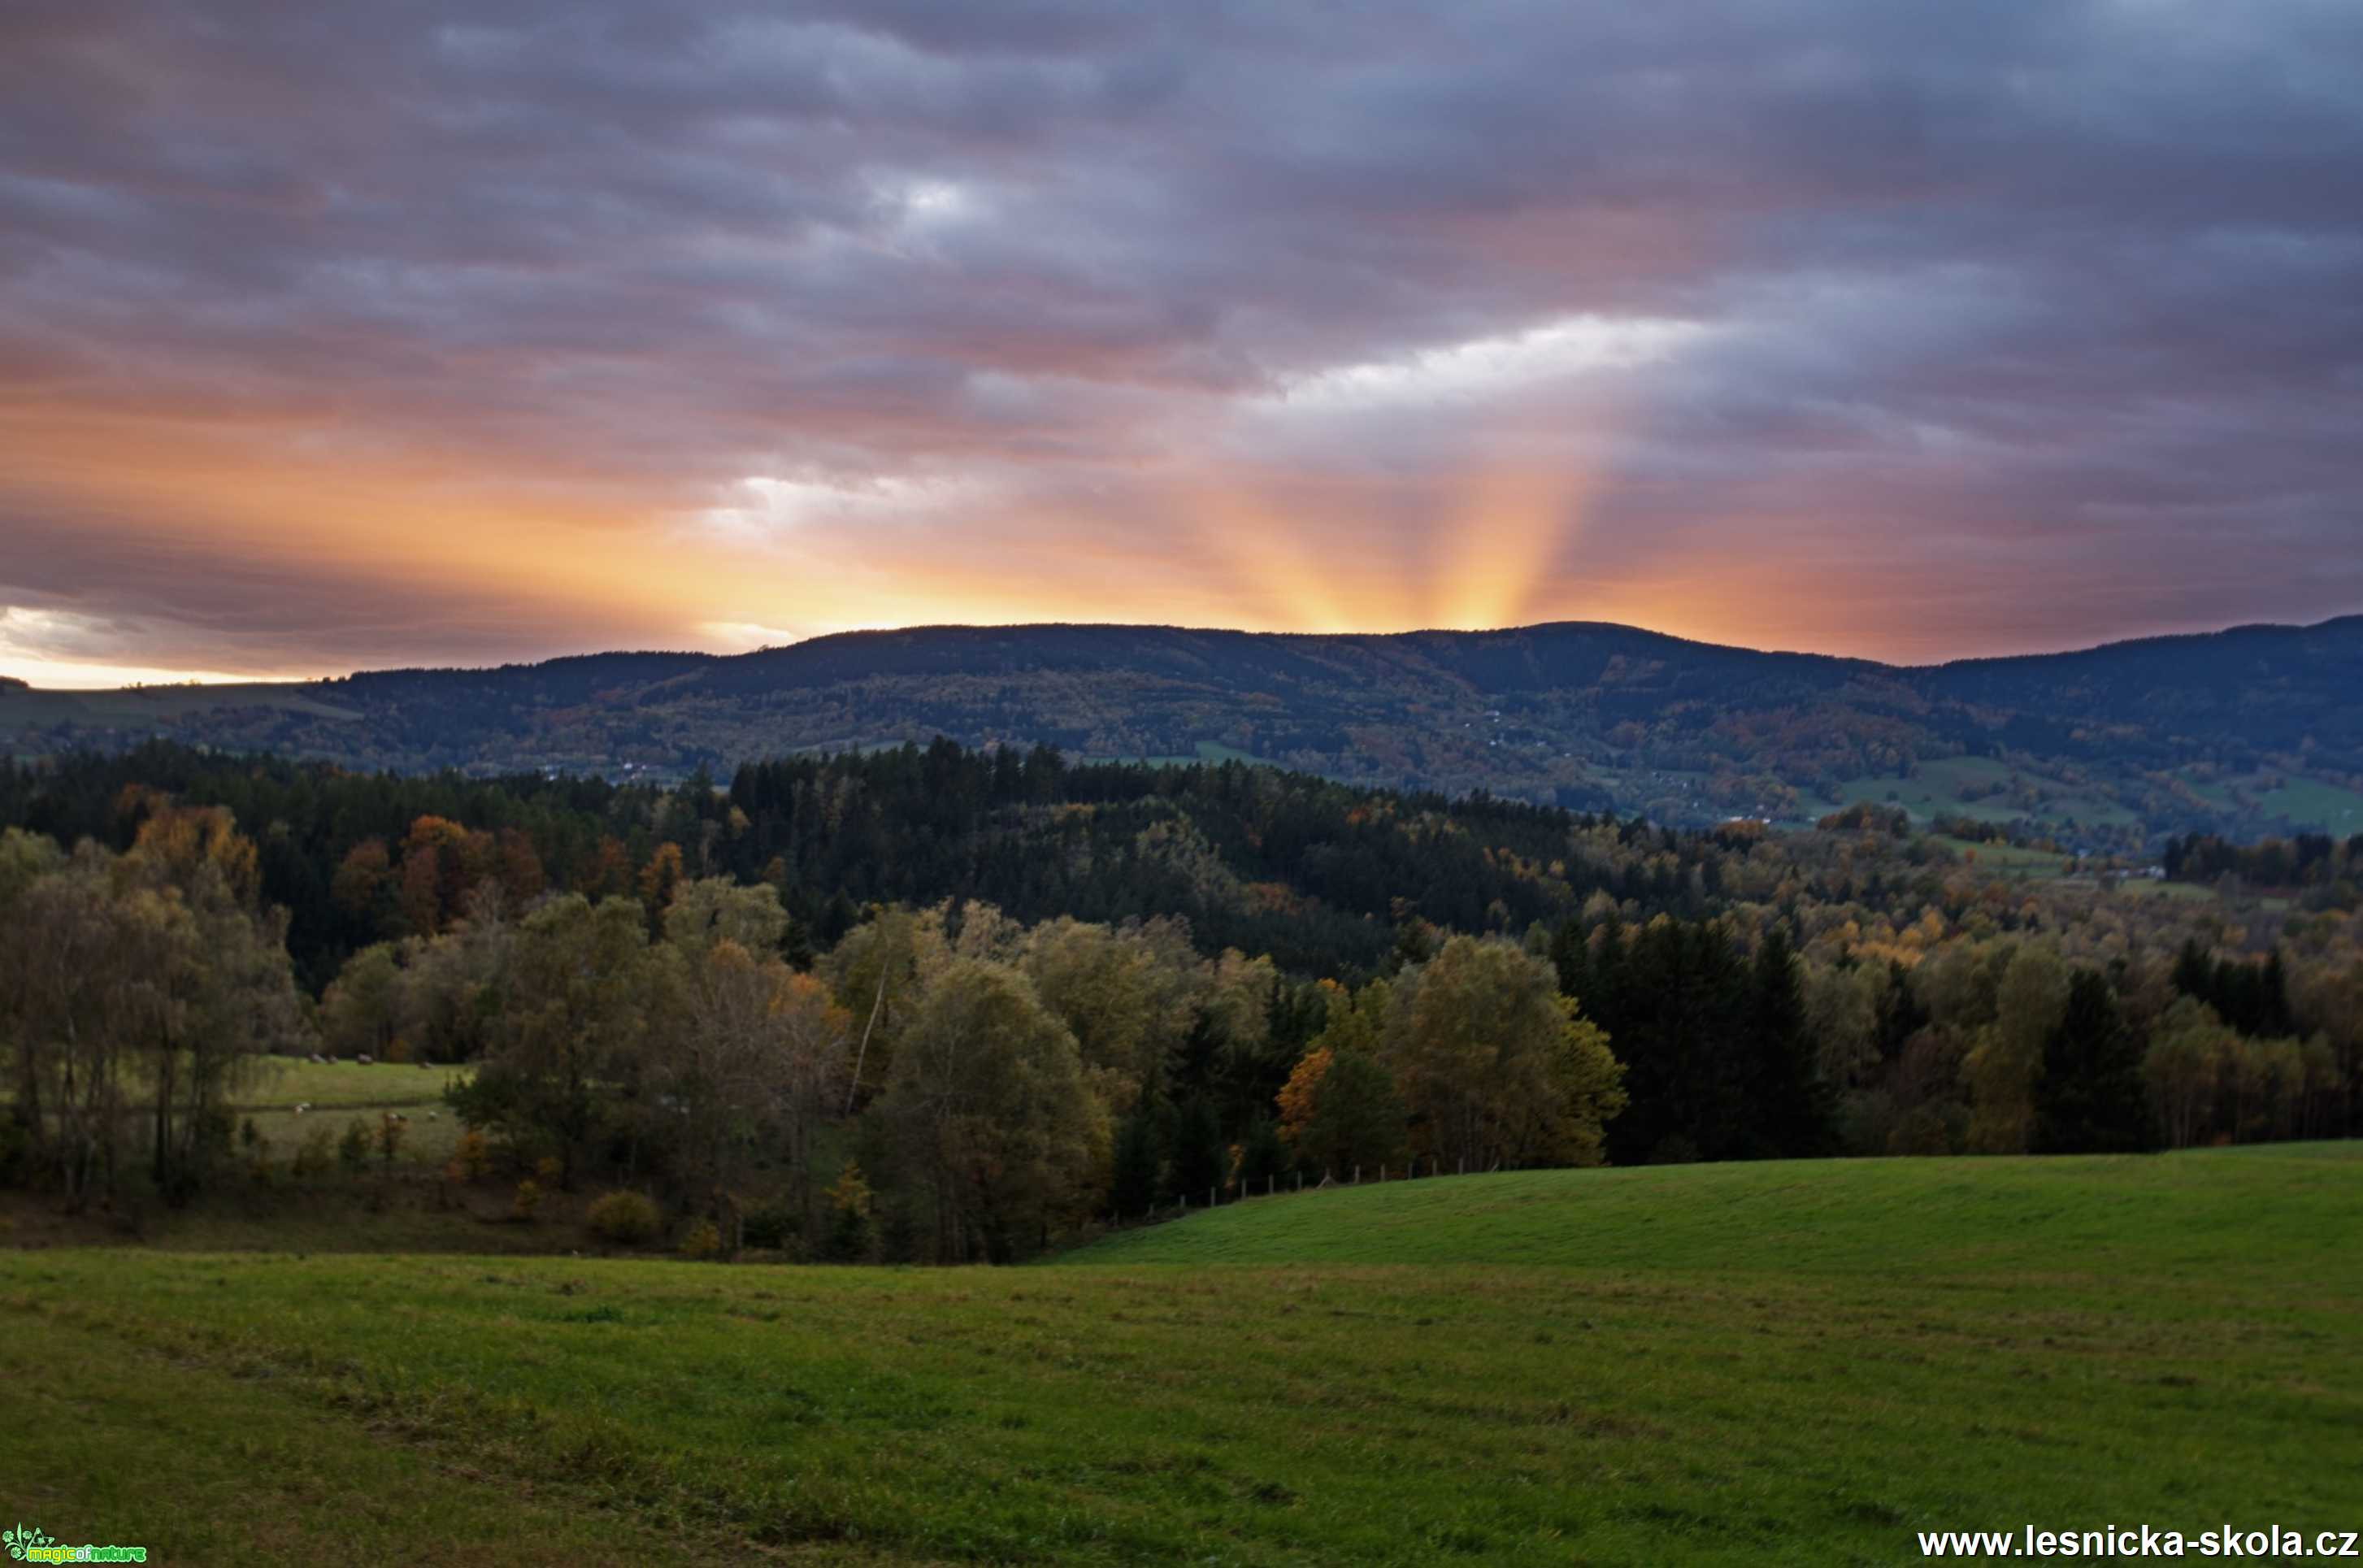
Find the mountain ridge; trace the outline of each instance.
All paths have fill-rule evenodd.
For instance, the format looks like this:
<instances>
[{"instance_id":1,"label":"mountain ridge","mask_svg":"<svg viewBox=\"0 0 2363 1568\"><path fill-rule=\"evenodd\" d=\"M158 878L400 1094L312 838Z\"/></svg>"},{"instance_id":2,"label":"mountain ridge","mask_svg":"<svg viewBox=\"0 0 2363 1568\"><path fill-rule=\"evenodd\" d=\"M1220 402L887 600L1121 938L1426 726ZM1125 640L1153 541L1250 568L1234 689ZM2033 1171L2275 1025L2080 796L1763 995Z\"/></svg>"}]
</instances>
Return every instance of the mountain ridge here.
<instances>
[{"instance_id":1,"label":"mountain ridge","mask_svg":"<svg viewBox=\"0 0 2363 1568\"><path fill-rule=\"evenodd\" d=\"M1755 646L1681 636L1631 623L1589 620L1547 620L1493 628L1428 627L1383 631L1318 632L1200 626L1176 622L1064 621L915 623L904 627L851 628L731 653L689 649L649 648L594 650L487 665L397 665L307 680L223 683L241 686L330 686L367 676L494 673L616 660L674 660L701 664L758 659L827 643L943 633L1012 633L1052 630L1155 632L1276 640L1380 641L1424 638L1492 638L1564 630L1621 634L1707 651L1859 665L1892 672L1930 673L1961 666L2066 659L2112 651L2203 642L2253 633L2307 633L2363 628L2363 610L2311 622L2243 622L2211 630L2156 633L2055 650L1968 655L1923 662L1896 662L1864 655ZM62 693L80 688L33 687L37 691Z\"/></svg>"},{"instance_id":2,"label":"mountain ridge","mask_svg":"<svg viewBox=\"0 0 2363 1568\"><path fill-rule=\"evenodd\" d=\"M2300 626L2260 624L2105 643L2062 652L1982 656L1922 665L1705 642L1608 621L1559 621L1500 629L1311 634L1093 621L934 626L841 632L738 654L624 650L499 666L387 669L315 682L94 693L0 692L0 744L24 756L162 737L405 771L574 771L679 778L787 751L882 747L944 735L971 745L1052 745L1080 757L1266 762L1386 787L1497 795L1687 823L1748 815L1795 822L1865 802L1969 827L2130 848L2172 832L2363 831L2363 614Z\"/></svg>"}]
</instances>

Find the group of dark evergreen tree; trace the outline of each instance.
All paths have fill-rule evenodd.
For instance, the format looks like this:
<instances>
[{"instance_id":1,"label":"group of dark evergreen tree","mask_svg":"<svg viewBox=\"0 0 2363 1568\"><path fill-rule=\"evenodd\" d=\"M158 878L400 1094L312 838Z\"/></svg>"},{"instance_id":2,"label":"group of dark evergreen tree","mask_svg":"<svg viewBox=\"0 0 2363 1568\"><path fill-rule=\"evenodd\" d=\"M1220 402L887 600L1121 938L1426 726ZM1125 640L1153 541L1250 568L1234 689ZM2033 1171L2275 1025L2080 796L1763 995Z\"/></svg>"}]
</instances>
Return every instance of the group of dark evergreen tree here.
<instances>
[{"instance_id":1,"label":"group of dark evergreen tree","mask_svg":"<svg viewBox=\"0 0 2363 1568\"><path fill-rule=\"evenodd\" d=\"M1768 931L1752 959L1741 952L1722 923L1666 918L1630 930L1614 917L1592 933L1575 919L1560 924L1550 945L1562 992L1582 999L1585 1014L1603 1028L1627 1068L1628 1108L1610 1129L1609 1150L1616 1162L1813 1157L1837 1152L1834 1088L1822 1075L1806 1025L1799 962L1784 929Z\"/></svg>"},{"instance_id":2,"label":"group of dark evergreen tree","mask_svg":"<svg viewBox=\"0 0 2363 1568\"><path fill-rule=\"evenodd\" d=\"M2325 834L2300 834L2289 839L2270 838L2250 844L2235 843L2217 836L2194 833L2168 840L2160 860L2169 880L2209 884L2228 876L2259 888L2300 890L2301 901L2309 908L2355 910L2363 900L2363 833L2340 840Z\"/></svg>"},{"instance_id":3,"label":"group of dark evergreen tree","mask_svg":"<svg viewBox=\"0 0 2363 1568\"><path fill-rule=\"evenodd\" d=\"M724 790L704 778L673 789L571 777L361 774L276 758L229 758L159 741L119 754L79 753L36 765L0 764L0 820L57 840L128 848L138 820L121 806L125 790L153 790L193 805L224 806L258 839L263 897L291 912L290 949L301 981L317 994L353 951L387 937L432 934L422 908L390 884L369 902L339 895L338 877L359 855L392 868L422 817L449 822L485 838L480 876L519 844L551 887L637 894L639 871L670 843L681 874L771 883L789 914L791 953L830 947L874 904L978 898L1024 919L1187 917L1204 948L1268 953L1285 969L1313 974L1367 975L1387 962L1400 919L1411 917L1456 930L1519 932L1597 892L1649 910L1705 915L1719 898L1725 855L1717 838L1491 798L1384 794L1248 765L1070 764L1051 748L970 750L940 739L930 746L748 763ZM1556 888L1531 873L1563 854L1570 830L1603 827L1632 851L1613 865L1570 865ZM445 855L443 916L456 912L453 856Z\"/></svg>"}]
</instances>

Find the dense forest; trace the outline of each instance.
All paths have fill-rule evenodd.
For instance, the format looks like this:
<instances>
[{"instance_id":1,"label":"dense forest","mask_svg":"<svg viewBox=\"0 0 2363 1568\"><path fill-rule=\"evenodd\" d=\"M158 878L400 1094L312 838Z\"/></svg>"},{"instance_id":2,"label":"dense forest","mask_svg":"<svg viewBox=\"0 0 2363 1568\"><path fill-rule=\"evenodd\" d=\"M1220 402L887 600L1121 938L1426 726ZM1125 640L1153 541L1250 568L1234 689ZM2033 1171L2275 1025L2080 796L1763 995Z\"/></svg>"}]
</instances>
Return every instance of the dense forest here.
<instances>
[{"instance_id":1,"label":"dense forest","mask_svg":"<svg viewBox=\"0 0 2363 1568\"><path fill-rule=\"evenodd\" d=\"M1975 1151L2134 1151L2190 1143L2351 1134L2363 1085L2363 924L2354 911L2357 842L2177 843L2173 870L2222 887L2080 875L2034 879L1867 803L1792 833L1745 821L1693 831L1519 802L1366 790L1259 766L1072 765L1049 747L972 749L935 744L770 761L669 788L563 778L407 777L155 745L0 771L0 1038L9 1072L0 1173L83 1205L133 1188L184 1202L258 1158L229 1110L241 1068L266 1051L470 1064L452 1103L472 1130L466 1160L527 1185L627 1187L743 1239L804 1255L1003 1260L1169 1202L1361 1170ZM316 1173L332 1161L325 1129L293 1162Z\"/></svg>"}]
</instances>

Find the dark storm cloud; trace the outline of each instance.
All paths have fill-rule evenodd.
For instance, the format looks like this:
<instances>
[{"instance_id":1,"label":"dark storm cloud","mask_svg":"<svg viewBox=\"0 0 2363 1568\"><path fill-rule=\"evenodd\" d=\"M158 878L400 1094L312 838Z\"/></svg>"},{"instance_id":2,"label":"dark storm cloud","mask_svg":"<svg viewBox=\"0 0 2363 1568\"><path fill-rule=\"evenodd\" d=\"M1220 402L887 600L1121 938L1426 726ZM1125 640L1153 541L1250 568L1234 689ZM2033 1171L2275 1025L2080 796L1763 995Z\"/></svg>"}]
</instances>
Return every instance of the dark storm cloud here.
<instances>
[{"instance_id":1,"label":"dark storm cloud","mask_svg":"<svg viewBox=\"0 0 2363 1568\"><path fill-rule=\"evenodd\" d=\"M1037 564L1060 535L1151 567L1211 547L1191 516L1198 488L1263 495L1316 546L1355 527L1371 557L1422 571L1448 545L1445 495L1499 469L1580 469L1581 507L1507 602L1554 614L1637 601L1597 590L1760 557L1862 592L1818 634L1822 646L1893 652L1963 651L2356 606L2363 528L2363 10L2340 3L1899 6L1865 0L1644 7L902 3L802 7L35 4L0 17L0 604L70 595L100 624L188 628L190 662L332 662L365 571L338 572L338 521L327 512L295 589L226 571L143 572L143 550L216 526L92 498L107 477L46 456L63 432L120 431L128 463L212 443L232 466L351 450L387 485L424 469L577 499L584 528L710 552L718 582L760 564L760 545L682 534L750 475L808 479L857 497L807 528L808 543L882 572L915 545L973 564L980 619L1022 599L993 577L998 539ZM417 658L570 644L695 622L679 604L630 614L606 601L573 638L555 607L499 638L418 636ZM993 501L898 514L871 502L942 484ZM1363 591L1347 617L1381 624L1398 601ZM1782 634L1739 614L1728 636Z\"/></svg>"}]
</instances>

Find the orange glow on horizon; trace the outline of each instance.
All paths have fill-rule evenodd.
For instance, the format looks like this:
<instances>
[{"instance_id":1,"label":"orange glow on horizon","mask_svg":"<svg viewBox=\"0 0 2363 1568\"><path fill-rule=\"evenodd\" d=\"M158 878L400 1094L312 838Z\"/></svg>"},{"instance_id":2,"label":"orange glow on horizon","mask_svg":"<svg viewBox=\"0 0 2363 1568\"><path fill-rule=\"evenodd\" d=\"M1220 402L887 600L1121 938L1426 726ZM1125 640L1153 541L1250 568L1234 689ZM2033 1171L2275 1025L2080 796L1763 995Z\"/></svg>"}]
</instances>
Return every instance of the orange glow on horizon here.
<instances>
[{"instance_id":1,"label":"orange glow on horizon","mask_svg":"<svg viewBox=\"0 0 2363 1568\"><path fill-rule=\"evenodd\" d=\"M1371 518L1372 484L1200 471L1165 476L1163 506L1121 532L1096 517L1027 513L1022 500L983 504L918 530L826 522L735 538L705 528L678 480L542 471L521 484L491 453L458 450L443 460L332 439L333 422L279 414L222 421L147 408L129 414L51 402L0 406L1 485L13 505L69 517L127 560L155 545L287 577L289 593L334 580L346 599L449 605L453 628L503 631L524 658L625 647L702 648L725 652L840 630L942 623L1145 622L1293 632L1389 632L1429 628L1491 628L1570 618L1621 621L1700 640L1906 658L1925 653L1911 601L1858 594L1811 563L1693 553L1575 575L1570 571L1608 481L1603 458L1519 453L1474 462L1458 483L1423 482ZM357 660L328 641L193 648L185 669L150 651L44 647L0 635L0 670L47 685L281 678L398 662L500 662L438 653L437 628L388 610L407 654ZM1583 450L1613 452L1615 431L1593 424ZM1842 629L1826 618L1833 601L1847 605Z\"/></svg>"}]
</instances>

